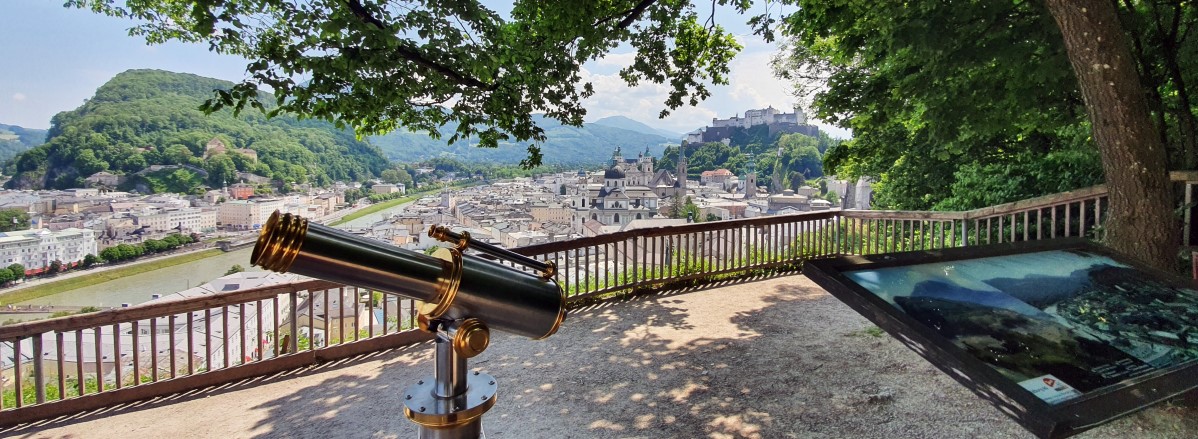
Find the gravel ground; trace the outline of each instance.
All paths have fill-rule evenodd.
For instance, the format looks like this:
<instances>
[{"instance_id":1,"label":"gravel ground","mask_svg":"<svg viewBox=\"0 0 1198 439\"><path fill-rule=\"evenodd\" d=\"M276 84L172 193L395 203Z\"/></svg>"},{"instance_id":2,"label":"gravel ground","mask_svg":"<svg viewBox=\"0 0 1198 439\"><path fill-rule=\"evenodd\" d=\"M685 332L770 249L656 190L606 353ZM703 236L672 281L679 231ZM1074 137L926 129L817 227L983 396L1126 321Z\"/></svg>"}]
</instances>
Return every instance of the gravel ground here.
<instances>
[{"instance_id":1,"label":"gravel ground","mask_svg":"<svg viewBox=\"0 0 1198 439\"><path fill-rule=\"evenodd\" d=\"M500 390L498 403L483 419L488 438L1031 438L1025 430L898 342L871 329L872 325L800 275L725 285L679 294L653 296L601 304L571 312L560 333L542 342L500 334L470 365L496 376ZM415 438L415 429L403 416L399 400L403 388L432 371L429 343L274 376L3 431L0 436L41 438ZM1198 408L1166 403L1076 436L1083 438L1198 438Z\"/></svg>"}]
</instances>

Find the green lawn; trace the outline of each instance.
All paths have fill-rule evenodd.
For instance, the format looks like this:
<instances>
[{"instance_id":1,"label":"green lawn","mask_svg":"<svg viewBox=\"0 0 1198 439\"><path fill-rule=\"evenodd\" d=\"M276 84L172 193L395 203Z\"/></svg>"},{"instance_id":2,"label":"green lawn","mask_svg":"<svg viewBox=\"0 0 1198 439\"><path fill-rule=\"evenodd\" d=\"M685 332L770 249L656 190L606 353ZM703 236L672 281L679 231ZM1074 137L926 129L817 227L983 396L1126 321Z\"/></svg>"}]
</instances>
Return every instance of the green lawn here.
<instances>
[{"instance_id":1,"label":"green lawn","mask_svg":"<svg viewBox=\"0 0 1198 439\"><path fill-rule=\"evenodd\" d=\"M331 226L336 226L355 219L384 210L394 207L407 202L413 201L423 196L423 193L413 193L413 195L385 201L380 203L374 204L349 214L329 224Z\"/></svg>"},{"instance_id":2,"label":"green lawn","mask_svg":"<svg viewBox=\"0 0 1198 439\"><path fill-rule=\"evenodd\" d=\"M221 254L221 250L215 248L182 255L162 258L140 263L135 263L115 268L50 282L16 290L11 292L0 292L0 305L16 303L46 296L57 294L95 284L176 265L183 264Z\"/></svg>"},{"instance_id":3,"label":"green lawn","mask_svg":"<svg viewBox=\"0 0 1198 439\"><path fill-rule=\"evenodd\" d=\"M329 226L336 226L355 219L391 208L407 202L414 201L428 194L441 190L440 186L411 192L408 196L386 201L372 205L355 212L348 214L341 218L329 224ZM451 184L450 187L456 188L467 187L478 182L471 180Z\"/></svg>"}]
</instances>

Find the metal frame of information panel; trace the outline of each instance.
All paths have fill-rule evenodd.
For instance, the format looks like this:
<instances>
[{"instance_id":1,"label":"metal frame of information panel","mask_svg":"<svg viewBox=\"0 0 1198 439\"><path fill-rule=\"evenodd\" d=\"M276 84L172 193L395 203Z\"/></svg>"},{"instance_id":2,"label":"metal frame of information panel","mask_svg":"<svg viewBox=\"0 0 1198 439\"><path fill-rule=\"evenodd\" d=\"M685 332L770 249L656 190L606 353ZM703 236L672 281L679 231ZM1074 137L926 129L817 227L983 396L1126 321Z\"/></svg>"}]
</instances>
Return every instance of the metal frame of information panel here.
<instances>
[{"instance_id":1,"label":"metal frame of information panel","mask_svg":"<svg viewBox=\"0 0 1198 439\"><path fill-rule=\"evenodd\" d=\"M964 260L1056 250L1079 250L1107 257L1133 268L1171 286L1194 289L1194 282L1186 278L1150 268L1082 239L1058 239L994 245L860 256L847 256L809 261L803 268L803 274L978 395L990 402L1039 438L1061 438L1073 435L1194 389L1198 389L1198 361L1190 361L1130 378L1086 392L1080 396L1054 405L1046 402L930 328L846 276L844 272Z\"/></svg>"}]
</instances>

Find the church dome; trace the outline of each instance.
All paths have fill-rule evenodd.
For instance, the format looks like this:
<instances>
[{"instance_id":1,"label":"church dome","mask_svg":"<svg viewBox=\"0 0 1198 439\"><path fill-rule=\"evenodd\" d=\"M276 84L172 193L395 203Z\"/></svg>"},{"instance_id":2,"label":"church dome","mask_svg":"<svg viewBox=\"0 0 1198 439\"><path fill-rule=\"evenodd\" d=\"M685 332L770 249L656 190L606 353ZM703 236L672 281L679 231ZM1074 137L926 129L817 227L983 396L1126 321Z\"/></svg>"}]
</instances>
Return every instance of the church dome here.
<instances>
[{"instance_id":1,"label":"church dome","mask_svg":"<svg viewBox=\"0 0 1198 439\"><path fill-rule=\"evenodd\" d=\"M623 179L626 177L625 173L621 170L615 167L605 170L604 177L606 179Z\"/></svg>"}]
</instances>

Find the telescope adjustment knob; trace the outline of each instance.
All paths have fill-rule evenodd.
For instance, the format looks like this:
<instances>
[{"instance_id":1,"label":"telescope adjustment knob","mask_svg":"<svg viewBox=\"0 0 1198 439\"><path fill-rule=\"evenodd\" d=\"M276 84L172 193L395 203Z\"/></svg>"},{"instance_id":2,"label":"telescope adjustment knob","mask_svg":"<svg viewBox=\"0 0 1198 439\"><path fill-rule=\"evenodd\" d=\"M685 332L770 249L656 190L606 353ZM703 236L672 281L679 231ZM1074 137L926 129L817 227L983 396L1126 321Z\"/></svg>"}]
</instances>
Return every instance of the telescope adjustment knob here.
<instances>
[{"instance_id":1,"label":"telescope adjustment knob","mask_svg":"<svg viewBox=\"0 0 1198 439\"><path fill-rule=\"evenodd\" d=\"M480 320L476 318L467 318L457 328L453 337L453 348L460 355L465 358L471 358L481 353L488 347L490 337L489 328Z\"/></svg>"}]
</instances>

